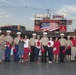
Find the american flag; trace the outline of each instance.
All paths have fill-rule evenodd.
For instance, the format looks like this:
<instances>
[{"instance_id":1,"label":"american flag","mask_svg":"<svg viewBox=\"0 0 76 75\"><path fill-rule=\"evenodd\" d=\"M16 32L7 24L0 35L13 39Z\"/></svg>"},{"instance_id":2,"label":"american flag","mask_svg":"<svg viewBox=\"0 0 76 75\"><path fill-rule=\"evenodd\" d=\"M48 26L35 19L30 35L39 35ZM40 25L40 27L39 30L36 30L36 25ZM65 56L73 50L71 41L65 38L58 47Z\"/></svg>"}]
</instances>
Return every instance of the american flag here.
<instances>
[{"instance_id":1,"label":"american flag","mask_svg":"<svg viewBox=\"0 0 76 75\"><path fill-rule=\"evenodd\" d=\"M43 31L54 31L58 29L59 29L59 25L56 23L41 23L40 29Z\"/></svg>"}]
</instances>

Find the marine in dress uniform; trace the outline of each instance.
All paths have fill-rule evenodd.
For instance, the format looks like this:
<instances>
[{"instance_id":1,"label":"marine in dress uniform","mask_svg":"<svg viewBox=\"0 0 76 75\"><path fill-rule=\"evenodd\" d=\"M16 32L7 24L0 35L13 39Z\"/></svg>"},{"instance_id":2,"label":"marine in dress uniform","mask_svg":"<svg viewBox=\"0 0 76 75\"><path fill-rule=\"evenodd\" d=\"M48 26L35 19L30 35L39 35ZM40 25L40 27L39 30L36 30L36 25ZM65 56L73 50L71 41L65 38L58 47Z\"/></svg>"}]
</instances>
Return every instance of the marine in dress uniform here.
<instances>
[{"instance_id":1,"label":"marine in dress uniform","mask_svg":"<svg viewBox=\"0 0 76 75\"><path fill-rule=\"evenodd\" d=\"M15 47L14 50L14 60L17 61L19 60L18 50L19 48L19 43L21 36L21 32L17 32L17 36L14 40Z\"/></svg>"},{"instance_id":2,"label":"marine in dress uniform","mask_svg":"<svg viewBox=\"0 0 76 75\"><path fill-rule=\"evenodd\" d=\"M66 39L64 39L64 34L62 33L60 34L61 38L60 40L59 38L60 46L60 62L64 62L64 58L65 54L63 51L65 51L66 43Z\"/></svg>"},{"instance_id":3,"label":"marine in dress uniform","mask_svg":"<svg viewBox=\"0 0 76 75\"><path fill-rule=\"evenodd\" d=\"M72 40L72 44L71 55L71 60L74 61L75 60L76 52L76 35L74 35Z\"/></svg>"},{"instance_id":4,"label":"marine in dress uniform","mask_svg":"<svg viewBox=\"0 0 76 75\"><path fill-rule=\"evenodd\" d=\"M48 41L47 34L45 31L43 34L43 38L42 36L41 41L42 49L44 49L44 52L42 52L41 62L46 62L47 60L47 45Z\"/></svg>"},{"instance_id":5,"label":"marine in dress uniform","mask_svg":"<svg viewBox=\"0 0 76 75\"><path fill-rule=\"evenodd\" d=\"M32 36L33 36L30 40L30 48L31 46L30 50L31 48L30 57L30 62L34 62L35 60L35 45L36 33L33 33Z\"/></svg>"},{"instance_id":6,"label":"marine in dress uniform","mask_svg":"<svg viewBox=\"0 0 76 75\"><path fill-rule=\"evenodd\" d=\"M4 39L6 43L6 47L5 54L5 61L10 61L10 57L11 49L11 45L13 41L13 39L10 35L11 31L9 30L6 31L7 34Z\"/></svg>"}]
</instances>

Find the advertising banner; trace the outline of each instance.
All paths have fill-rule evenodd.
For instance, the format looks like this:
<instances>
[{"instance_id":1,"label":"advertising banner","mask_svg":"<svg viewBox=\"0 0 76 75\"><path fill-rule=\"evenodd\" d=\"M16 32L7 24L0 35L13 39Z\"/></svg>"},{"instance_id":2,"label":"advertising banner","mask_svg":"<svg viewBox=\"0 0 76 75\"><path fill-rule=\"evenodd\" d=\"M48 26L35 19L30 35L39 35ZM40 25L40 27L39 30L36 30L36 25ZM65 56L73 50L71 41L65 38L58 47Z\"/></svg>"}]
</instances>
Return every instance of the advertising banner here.
<instances>
[{"instance_id":1,"label":"advertising banner","mask_svg":"<svg viewBox=\"0 0 76 75\"><path fill-rule=\"evenodd\" d=\"M40 30L40 26L34 26L34 31L39 31Z\"/></svg>"},{"instance_id":2,"label":"advertising banner","mask_svg":"<svg viewBox=\"0 0 76 75\"><path fill-rule=\"evenodd\" d=\"M63 20L64 16L65 15L53 15L53 19L56 18L62 18Z\"/></svg>"},{"instance_id":3,"label":"advertising banner","mask_svg":"<svg viewBox=\"0 0 76 75\"><path fill-rule=\"evenodd\" d=\"M60 32L66 32L66 25L62 26L60 26Z\"/></svg>"}]
</instances>

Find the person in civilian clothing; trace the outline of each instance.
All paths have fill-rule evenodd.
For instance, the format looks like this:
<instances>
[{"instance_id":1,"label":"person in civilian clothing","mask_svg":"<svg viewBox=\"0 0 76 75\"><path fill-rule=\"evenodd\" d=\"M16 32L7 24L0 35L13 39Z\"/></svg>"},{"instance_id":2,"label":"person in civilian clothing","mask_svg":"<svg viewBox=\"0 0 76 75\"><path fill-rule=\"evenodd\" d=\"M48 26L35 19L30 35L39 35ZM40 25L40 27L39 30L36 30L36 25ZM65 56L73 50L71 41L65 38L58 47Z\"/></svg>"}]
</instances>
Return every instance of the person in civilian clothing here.
<instances>
[{"instance_id":1,"label":"person in civilian clothing","mask_svg":"<svg viewBox=\"0 0 76 75\"><path fill-rule=\"evenodd\" d=\"M5 56L5 61L10 61L10 57L11 49L11 45L13 41L13 39L11 35L10 36L11 31L9 30L7 30L7 34L4 39L5 43L6 41L6 45Z\"/></svg>"},{"instance_id":2,"label":"person in civilian clothing","mask_svg":"<svg viewBox=\"0 0 76 75\"><path fill-rule=\"evenodd\" d=\"M42 62L47 62L47 46L48 40L46 31L45 33L44 31L43 36L41 39L42 50L44 50L44 52L42 52L41 61Z\"/></svg>"},{"instance_id":3,"label":"person in civilian clothing","mask_svg":"<svg viewBox=\"0 0 76 75\"><path fill-rule=\"evenodd\" d=\"M47 62L52 63L53 57L53 49L54 43L52 37L50 37L50 39L47 44L48 55L49 61Z\"/></svg>"},{"instance_id":4,"label":"person in civilian clothing","mask_svg":"<svg viewBox=\"0 0 76 75\"><path fill-rule=\"evenodd\" d=\"M17 34L16 32L17 36L14 40L14 53L13 51L14 55L14 59L15 61L19 61L19 57L18 53L19 47L19 43L21 36L21 32L17 32Z\"/></svg>"},{"instance_id":5,"label":"person in civilian clothing","mask_svg":"<svg viewBox=\"0 0 76 75\"><path fill-rule=\"evenodd\" d=\"M24 43L23 38L20 38L19 45L18 56L19 54L19 62L24 62L23 58L24 52Z\"/></svg>"},{"instance_id":6,"label":"person in civilian clothing","mask_svg":"<svg viewBox=\"0 0 76 75\"><path fill-rule=\"evenodd\" d=\"M28 52L29 48L29 38L28 40L27 35L25 35L24 44L24 61L28 61L28 56L29 50Z\"/></svg>"},{"instance_id":7,"label":"person in civilian clothing","mask_svg":"<svg viewBox=\"0 0 76 75\"><path fill-rule=\"evenodd\" d=\"M70 40L70 36L67 36L67 40L66 45L67 43L66 51L66 55L67 61L70 61L71 59L71 51L72 41Z\"/></svg>"},{"instance_id":8,"label":"person in civilian clothing","mask_svg":"<svg viewBox=\"0 0 76 75\"><path fill-rule=\"evenodd\" d=\"M62 33L60 34L61 38L59 39L60 45L60 62L64 62L65 51L66 43L66 39L64 39L64 34Z\"/></svg>"},{"instance_id":9,"label":"person in civilian clothing","mask_svg":"<svg viewBox=\"0 0 76 75\"><path fill-rule=\"evenodd\" d=\"M41 44L40 35L37 35L37 39L35 41L35 61L37 65L38 63L39 52L41 48Z\"/></svg>"},{"instance_id":10,"label":"person in civilian clothing","mask_svg":"<svg viewBox=\"0 0 76 75\"><path fill-rule=\"evenodd\" d=\"M35 62L35 45L36 33L33 33L32 36L33 36L30 40L30 51L31 49L30 54L30 62Z\"/></svg>"},{"instance_id":11,"label":"person in civilian clothing","mask_svg":"<svg viewBox=\"0 0 76 75\"><path fill-rule=\"evenodd\" d=\"M60 52L60 43L57 37L56 36L54 43L53 53L54 55L54 60L53 61L57 63L58 63L58 59Z\"/></svg>"},{"instance_id":12,"label":"person in civilian clothing","mask_svg":"<svg viewBox=\"0 0 76 75\"><path fill-rule=\"evenodd\" d=\"M71 54L71 60L74 61L75 60L76 52L76 35L74 35L72 40L70 41L72 41L72 45Z\"/></svg>"}]
</instances>

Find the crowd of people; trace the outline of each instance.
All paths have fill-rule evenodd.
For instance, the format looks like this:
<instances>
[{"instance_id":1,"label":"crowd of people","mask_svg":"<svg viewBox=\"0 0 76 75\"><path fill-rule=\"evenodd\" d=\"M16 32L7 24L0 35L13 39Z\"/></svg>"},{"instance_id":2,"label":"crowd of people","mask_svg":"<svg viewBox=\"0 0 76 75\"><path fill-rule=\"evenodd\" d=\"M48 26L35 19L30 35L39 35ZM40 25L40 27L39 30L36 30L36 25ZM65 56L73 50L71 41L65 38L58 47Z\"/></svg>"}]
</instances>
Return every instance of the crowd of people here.
<instances>
[{"instance_id":1,"label":"crowd of people","mask_svg":"<svg viewBox=\"0 0 76 75\"><path fill-rule=\"evenodd\" d=\"M13 51L14 61L23 62L29 61L31 62L35 62L37 65L40 61L39 58L39 53L41 53L40 58L41 58L41 62L47 62L48 60L48 63L52 63L55 62L55 63L67 61L69 62L71 61L75 61L76 51L76 35L73 36L71 40L70 37L71 39L71 36L67 36L67 39L64 38L64 34L62 32L60 35L61 38L60 39L57 37L56 36L54 40L51 36L51 34L49 39L47 36L47 32L43 32L43 37L42 37L39 35L38 35L35 33L32 34L32 38L28 39L27 35L26 34L24 38L22 37L21 36L21 32L17 32L16 35L17 33L17 37L13 38L10 34L11 34L11 31L9 30L6 31L6 37L5 35L1 33L2 32L1 30L0 33L1 34L0 39L0 63L3 63L3 61L8 62L6 61L10 61L10 56L11 50L13 47ZM30 57L29 55L30 52Z\"/></svg>"}]
</instances>

